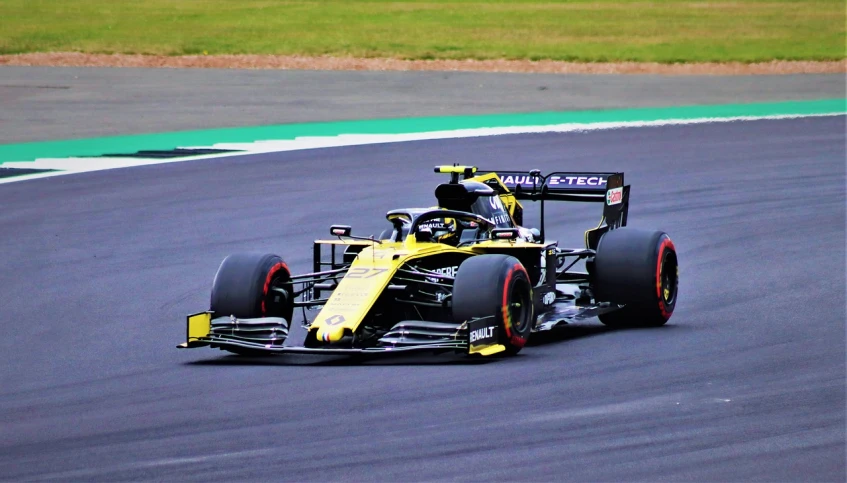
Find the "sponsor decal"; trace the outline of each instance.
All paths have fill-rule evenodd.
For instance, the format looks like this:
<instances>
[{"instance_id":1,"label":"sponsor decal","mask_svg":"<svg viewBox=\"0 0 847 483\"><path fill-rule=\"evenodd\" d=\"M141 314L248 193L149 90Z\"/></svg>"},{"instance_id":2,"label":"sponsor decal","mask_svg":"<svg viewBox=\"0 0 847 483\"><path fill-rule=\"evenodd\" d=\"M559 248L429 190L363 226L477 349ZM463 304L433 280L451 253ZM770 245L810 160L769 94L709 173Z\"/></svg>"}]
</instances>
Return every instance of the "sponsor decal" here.
<instances>
[{"instance_id":1,"label":"sponsor decal","mask_svg":"<svg viewBox=\"0 0 847 483\"><path fill-rule=\"evenodd\" d=\"M388 269L380 268L351 268L344 277L353 279L356 278L365 278L365 279L374 277L388 271Z\"/></svg>"},{"instance_id":2,"label":"sponsor decal","mask_svg":"<svg viewBox=\"0 0 847 483\"><path fill-rule=\"evenodd\" d=\"M493 209L503 211L504 207L501 200L499 196L493 195L495 196L489 196L489 203L490 205Z\"/></svg>"},{"instance_id":3,"label":"sponsor decal","mask_svg":"<svg viewBox=\"0 0 847 483\"><path fill-rule=\"evenodd\" d=\"M476 346L485 346L498 343L498 327L495 325L490 325L492 318L479 319L475 319L468 322L468 332L470 344Z\"/></svg>"},{"instance_id":4,"label":"sponsor decal","mask_svg":"<svg viewBox=\"0 0 847 483\"><path fill-rule=\"evenodd\" d=\"M520 176L507 175L501 180L506 186L525 185L531 187L534 181L537 187L541 185L541 177L533 177L528 175Z\"/></svg>"},{"instance_id":5,"label":"sponsor decal","mask_svg":"<svg viewBox=\"0 0 847 483\"><path fill-rule=\"evenodd\" d=\"M340 291L336 290L333 294L334 297L339 298L363 298L368 297L369 293L367 292L360 292Z\"/></svg>"},{"instance_id":6,"label":"sponsor decal","mask_svg":"<svg viewBox=\"0 0 847 483\"><path fill-rule=\"evenodd\" d=\"M325 306L326 308L335 307L357 307L370 295L366 293L356 293L356 294L333 291Z\"/></svg>"},{"instance_id":7,"label":"sponsor decal","mask_svg":"<svg viewBox=\"0 0 847 483\"><path fill-rule=\"evenodd\" d=\"M606 186L607 180L607 175L594 175L565 174L549 176L546 182L547 186L551 188L592 189L601 189ZM513 175L505 175L502 179L503 184L510 188L520 185L524 188L532 188L534 182L536 188L540 188L542 183L540 178L527 175Z\"/></svg>"},{"instance_id":8,"label":"sponsor decal","mask_svg":"<svg viewBox=\"0 0 847 483\"><path fill-rule=\"evenodd\" d=\"M509 223L511 219L509 215L505 213L500 213L502 214L496 214L491 217L491 221L496 225L501 225Z\"/></svg>"},{"instance_id":9,"label":"sponsor decal","mask_svg":"<svg viewBox=\"0 0 847 483\"><path fill-rule=\"evenodd\" d=\"M430 220L420 224L418 228L429 228L433 230L433 231L438 230L443 230L448 228L448 225L444 221L435 219L437 220Z\"/></svg>"},{"instance_id":10,"label":"sponsor decal","mask_svg":"<svg viewBox=\"0 0 847 483\"><path fill-rule=\"evenodd\" d=\"M455 278L457 272L459 267L457 266L451 266L449 267L437 268L430 271L448 277ZM437 277L425 277L426 280L435 283L439 282L441 280Z\"/></svg>"},{"instance_id":11,"label":"sponsor decal","mask_svg":"<svg viewBox=\"0 0 847 483\"><path fill-rule=\"evenodd\" d=\"M543 305L551 305L554 303L556 296L555 298L555 293L551 291L552 292L548 292L543 295L542 300Z\"/></svg>"},{"instance_id":12,"label":"sponsor decal","mask_svg":"<svg viewBox=\"0 0 847 483\"><path fill-rule=\"evenodd\" d=\"M617 187L619 188L608 189L606 197L606 201L607 205L616 205L621 203L623 196L623 187Z\"/></svg>"},{"instance_id":13,"label":"sponsor decal","mask_svg":"<svg viewBox=\"0 0 847 483\"><path fill-rule=\"evenodd\" d=\"M547 181L547 185L553 187L561 186L566 187L589 187L589 188L605 186L607 179L602 176L551 176Z\"/></svg>"},{"instance_id":14,"label":"sponsor decal","mask_svg":"<svg viewBox=\"0 0 847 483\"><path fill-rule=\"evenodd\" d=\"M333 315L324 320L324 323L330 326L334 326L342 324L345 320L345 318L341 315Z\"/></svg>"},{"instance_id":15,"label":"sponsor decal","mask_svg":"<svg viewBox=\"0 0 847 483\"><path fill-rule=\"evenodd\" d=\"M341 300L331 299L325 304L325 308L336 310L349 310L357 308L363 304L359 301L355 300Z\"/></svg>"},{"instance_id":16,"label":"sponsor decal","mask_svg":"<svg viewBox=\"0 0 847 483\"><path fill-rule=\"evenodd\" d=\"M434 272L443 275L451 277L455 277L458 270L458 266L450 266L452 267L447 267L439 268L432 270Z\"/></svg>"},{"instance_id":17,"label":"sponsor decal","mask_svg":"<svg viewBox=\"0 0 847 483\"><path fill-rule=\"evenodd\" d=\"M496 332L496 326L490 326L470 331L470 342L475 343L479 341L491 339L493 338Z\"/></svg>"}]
</instances>

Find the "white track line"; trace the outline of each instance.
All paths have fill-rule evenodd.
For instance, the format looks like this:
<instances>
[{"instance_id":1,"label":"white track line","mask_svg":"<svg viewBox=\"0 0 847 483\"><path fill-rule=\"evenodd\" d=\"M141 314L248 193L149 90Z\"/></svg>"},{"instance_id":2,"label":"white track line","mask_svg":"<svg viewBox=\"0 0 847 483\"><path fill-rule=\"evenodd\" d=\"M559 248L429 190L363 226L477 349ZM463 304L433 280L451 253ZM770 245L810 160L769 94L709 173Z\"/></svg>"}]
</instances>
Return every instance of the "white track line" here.
<instances>
[{"instance_id":1,"label":"white track line","mask_svg":"<svg viewBox=\"0 0 847 483\"><path fill-rule=\"evenodd\" d=\"M182 148L188 149L211 148L216 149L239 150L235 152L162 159L117 157L55 158L44 158L28 162L7 162L0 165L6 168L51 169L60 171L18 176L0 179L1 184L75 173L88 172L127 167L161 164L255 154L338 147L429 140L451 139L520 134L547 133L567 133L632 128L689 125L764 120L796 119L809 117L842 116L843 112L816 114L755 116L745 116L718 118L672 119L649 121L605 122L591 123L571 123L551 125L498 127L395 134L342 134L337 136L315 137L299 137L292 140L270 140L247 143L219 143L212 146L187 146Z\"/></svg>"}]
</instances>

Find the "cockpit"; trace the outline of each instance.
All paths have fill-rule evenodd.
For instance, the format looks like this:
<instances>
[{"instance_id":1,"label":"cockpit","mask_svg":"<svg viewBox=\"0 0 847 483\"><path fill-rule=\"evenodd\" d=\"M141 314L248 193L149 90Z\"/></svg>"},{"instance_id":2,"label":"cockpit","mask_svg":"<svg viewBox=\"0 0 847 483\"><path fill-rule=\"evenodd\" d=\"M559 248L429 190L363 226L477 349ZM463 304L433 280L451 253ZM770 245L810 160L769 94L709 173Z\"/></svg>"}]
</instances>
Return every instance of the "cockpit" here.
<instances>
[{"instance_id":1,"label":"cockpit","mask_svg":"<svg viewBox=\"0 0 847 483\"><path fill-rule=\"evenodd\" d=\"M387 218L392 224L393 229L384 231L380 238L393 241L403 241L420 216L426 214L426 220L416 225L416 237L418 241L429 241L449 244L455 246L487 238L489 228L515 228L512 218L497 193L490 187L480 182L472 180L465 180L460 182L439 185L435 191L439 209L454 212L453 216L445 212L443 217L434 216L433 209L422 209L418 208L393 210L387 214ZM476 215L476 216L461 216L457 212Z\"/></svg>"}]
</instances>

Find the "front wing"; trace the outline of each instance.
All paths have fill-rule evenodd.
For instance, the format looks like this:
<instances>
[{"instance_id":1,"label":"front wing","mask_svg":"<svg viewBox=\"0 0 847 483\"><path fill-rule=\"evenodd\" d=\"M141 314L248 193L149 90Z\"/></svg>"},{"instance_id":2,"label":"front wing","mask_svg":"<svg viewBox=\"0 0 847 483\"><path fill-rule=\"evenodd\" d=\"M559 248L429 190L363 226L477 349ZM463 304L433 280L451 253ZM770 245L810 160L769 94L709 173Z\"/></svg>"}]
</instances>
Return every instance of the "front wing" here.
<instances>
[{"instance_id":1,"label":"front wing","mask_svg":"<svg viewBox=\"0 0 847 483\"><path fill-rule=\"evenodd\" d=\"M323 347L317 348L285 345L289 328L286 319L272 317L252 319L239 319L232 316L213 318L213 313L208 311L187 316L186 324L187 340L176 347L185 348L210 347L242 352L277 354L284 353L327 355L393 354L419 351L440 352L450 351L483 356L491 355L504 351L505 347L497 342L497 328L493 317L474 319L462 324L422 321L404 321L397 324L378 340L378 345L360 348L338 347ZM489 337L482 338L478 335L485 334Z\"/></svg>"},{"instance_id":2,"label":"front wing","mask_svg":"<svg viewBox=\"0 0 847 483\"><path fill-rule=\"evenodd\" d=\"M330 355L394 354L420 351L439 352L453 352L483 356L493 355L504 351L505 347L497 342L500 329L493 317L473 319L461 324L429 321L403 321L396 324L372 346L356 348L332 346L316 347L307 347L300 345L286 345L289 327L285 319L272 317L253 319L238 319L234 317L213 317L213 313L208 311L190 315L186 319L186 342L179 344L178 348L212 347L239 352L278 354L287 353ZM606 312L617 310L618 306L589 304L581 305L574 295L562 294L560 298L537 315L533 332L547 331L566 324L590 318Z\"/></svg>"}]
</instances>

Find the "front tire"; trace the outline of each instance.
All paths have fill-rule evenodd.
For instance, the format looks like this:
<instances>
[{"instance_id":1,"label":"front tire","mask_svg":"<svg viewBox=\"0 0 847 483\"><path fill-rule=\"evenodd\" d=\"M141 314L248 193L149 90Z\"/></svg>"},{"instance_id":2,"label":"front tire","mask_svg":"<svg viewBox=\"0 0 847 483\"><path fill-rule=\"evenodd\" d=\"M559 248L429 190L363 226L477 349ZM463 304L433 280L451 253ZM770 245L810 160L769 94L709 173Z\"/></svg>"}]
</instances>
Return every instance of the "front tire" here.
<instances>
[{"instance_id":1,"label":"front tire","mask_svg":"<svg viewBox=\"0 0 847 483\"><path fill-rule=\"evenodd\" d=\"M290 279L290 272L284 261L278 255L255 253L238 253L226 257L216 273L211 293L210 308L215 317L234 316L241 319L248 319L266 317L280 317L286 319L290 325L293 313L290 284L286 284ZM287 287L288 297L271 289L275 287ZM252 351L227 349L235 354L250 355Z\"/></svg>"},{"instance_id":2,"label":"front tire","mask_svg":"<svg viewBox=\"0 0 847 483\"><path fill-rule=\"evenodd\" d=\"M659 231L647 231L628 228L620 228L608 232L599 240L593 269L595 297L598 301L625 305L621 309L599 315L600 321L605 325L617 327L657 327L665 324L673 314L678 294L678 260L674 245L666 233Z\"/></svg>"},{"instance_id":3,"label":"front tire","mask_svg":"<svg viewBox=\"0 0 847 483\"><path fill-rule=\"evenodd\" d=\"M455 278L452 297L452 312L454 321L463 322L473 318L494 317L499 327L499 343L505 346L507 355L517 354L526 344L533 325L533 309L532 290L528 275L523 265L514 257L496 254L474 256L465 260L460 266Z\"/></svg>"}]
</instances>

